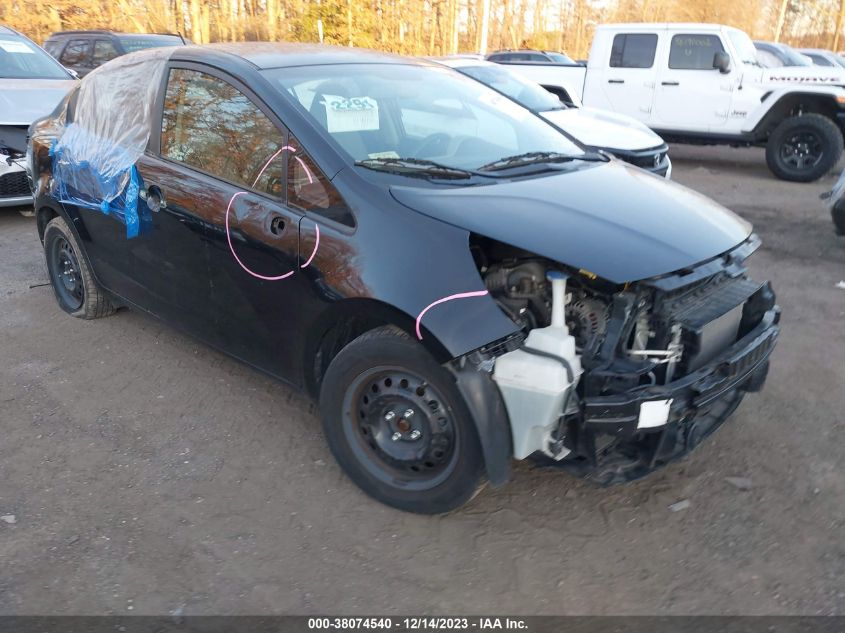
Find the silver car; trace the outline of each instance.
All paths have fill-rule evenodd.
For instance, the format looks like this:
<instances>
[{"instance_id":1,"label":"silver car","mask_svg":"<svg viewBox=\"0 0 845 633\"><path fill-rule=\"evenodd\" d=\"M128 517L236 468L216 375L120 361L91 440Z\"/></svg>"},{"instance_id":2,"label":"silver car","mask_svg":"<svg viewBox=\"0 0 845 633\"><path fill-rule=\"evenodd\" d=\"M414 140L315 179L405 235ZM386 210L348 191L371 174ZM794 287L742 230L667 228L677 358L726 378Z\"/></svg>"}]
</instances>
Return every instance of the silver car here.
<instances>
[{"instance_id":1,"label":"silver car","mask_svg":"<svg viewBox=\"0 0 845 633\"><path fill-rule=\"evenodd\" d=\"M32 122L50 113L78 80L41 48L22 34L8 27L0 25L0 207L21 206L31 204L32 198L25 170L25 158L27 130Z\"/></svg>"}]
</instances>

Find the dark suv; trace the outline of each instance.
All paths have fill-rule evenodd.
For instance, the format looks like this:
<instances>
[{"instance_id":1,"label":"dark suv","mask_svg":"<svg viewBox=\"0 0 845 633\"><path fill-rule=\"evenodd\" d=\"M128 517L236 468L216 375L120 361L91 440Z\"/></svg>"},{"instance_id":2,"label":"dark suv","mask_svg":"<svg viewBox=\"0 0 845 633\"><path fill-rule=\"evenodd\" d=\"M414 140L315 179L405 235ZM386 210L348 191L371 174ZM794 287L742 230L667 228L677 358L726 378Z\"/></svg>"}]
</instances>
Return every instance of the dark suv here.
<instances>
[{"instance_id":1,"label":"dark suv","mask_svg":"<svg viewBox=\"0 0 845 633\"><path fill-rule=\"evenodd\" d=\"M503 62L521 62L544 63L574 65L578 63L563 53L549 51L529 50L503 50L494 52L487 56L488 61L500 63Z\"/></svg>"},{"instance_id":2,"label":"dark suv","mask_svg":"<svg viewBox=\"0 0 845 633\"><path fill-rule=\"evenodd\" d=\"M88 31L65 31L54 33L45 41L43 48L67 68L73 70L81 77L106 62L118 56L144 49L168 46L179 46L188 43L180 34L147 34L123 33L101 30L90 30Z\"/></svg>"}]
</instances>

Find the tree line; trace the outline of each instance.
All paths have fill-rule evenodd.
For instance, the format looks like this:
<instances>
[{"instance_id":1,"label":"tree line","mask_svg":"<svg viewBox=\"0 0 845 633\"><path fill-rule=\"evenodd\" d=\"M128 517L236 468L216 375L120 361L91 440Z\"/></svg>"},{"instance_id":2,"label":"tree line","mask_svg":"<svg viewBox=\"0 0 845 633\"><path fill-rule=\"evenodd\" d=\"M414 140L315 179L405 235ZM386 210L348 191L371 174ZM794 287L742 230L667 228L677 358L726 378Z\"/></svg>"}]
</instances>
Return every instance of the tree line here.
<instances>
[{"instance_id":1,"label":"tree line","mask_svg":"<svg viewBox=\"0 0 845 633\"><path fill-rule=\"evenodd\" d=\"M595 25L610 22L718 22L742 28L758 39L778 40L797 45L838 49L845 15L845 0L293 0L3 0L0 4L0 23L16 28L40 43L54 31L99 28L132 32L177 32L197 43L258 40L318 42L365 47L412 55L438 55L525 47L562 51L579 60L587 56Z\"/></svg>"}]
</instances>

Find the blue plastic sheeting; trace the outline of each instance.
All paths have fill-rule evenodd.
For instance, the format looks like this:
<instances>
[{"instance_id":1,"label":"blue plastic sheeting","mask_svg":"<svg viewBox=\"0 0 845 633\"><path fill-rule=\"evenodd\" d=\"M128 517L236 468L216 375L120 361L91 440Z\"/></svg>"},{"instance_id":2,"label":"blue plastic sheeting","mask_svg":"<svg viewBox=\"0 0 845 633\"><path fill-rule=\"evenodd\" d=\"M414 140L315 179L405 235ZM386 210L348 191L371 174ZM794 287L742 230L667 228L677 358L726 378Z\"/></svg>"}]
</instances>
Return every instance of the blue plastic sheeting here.
<instances>
[{"instance_id":1,"label":"blue plastic sheeting","mask_svg":"<svg viewBox=\"0 0 845 633\"><path fill-rule=\"evenodd\" d=\"M145 151L153 125L155 99L161 85L167 62L173 50L167 48L159 48L121 56L95 69L80 82L74 105L67 108L51 152L53 163L51 192L60 202L100 211L126 225L126 238L133 238L151 225L148 206L138 204L142 183L135 164Z\"/></svg>"},{"instance_id":2,"label":"blue plastic sheeting","mask_svg":"<svg viewBox=\"0 0 845 633\"><path fill-rule=\"evenodd\" d=\"M140 188L140 179L136 168L125 151L115 145L106 145L78 125L71 123L65 127L63 133L51 149L53 164L54 194L60 202L98 210L117 219L126 226L126 235L129 240L139 234L138 196ZM106 154L101 165L129 165L129 167L108 172L84 159L76 160L75 156L86 153L80 150L81 146L92 143L100 145L100 154Z\"/></svg>"}]
</instances>

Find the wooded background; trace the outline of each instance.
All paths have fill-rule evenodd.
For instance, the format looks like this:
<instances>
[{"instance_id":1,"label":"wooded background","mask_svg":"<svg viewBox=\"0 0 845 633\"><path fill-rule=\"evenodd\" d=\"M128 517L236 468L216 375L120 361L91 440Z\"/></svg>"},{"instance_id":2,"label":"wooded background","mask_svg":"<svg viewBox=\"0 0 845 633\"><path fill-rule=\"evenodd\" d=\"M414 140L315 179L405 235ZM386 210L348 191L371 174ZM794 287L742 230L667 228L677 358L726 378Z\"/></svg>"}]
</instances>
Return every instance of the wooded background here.
<instances>
[{"instance_id":1,"label":"wooded background","mask_svg":"<svg viewBox=\"0 0 845 633\"><path fill-rule=\"evenodd\" d=\"M794 45L839 49L845 14L845 0L0 0L0 22L16 28L40 43L53 31L100 28L133 32L179 32L197 43L249 40L277 40L319 42L366 47L413 55L434 55L525 47L562 51L577 59L586 58L595 25L608 22L659 21L717 22L743 28L754 38L784 41Z\"/></svg>"}]
</instances>

